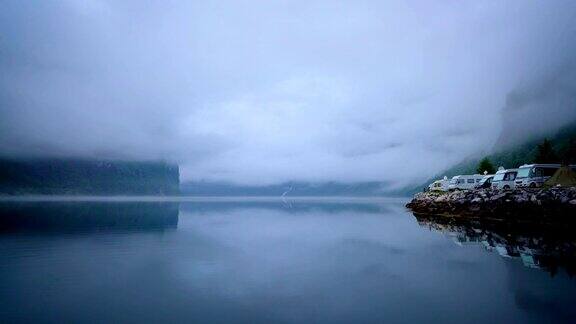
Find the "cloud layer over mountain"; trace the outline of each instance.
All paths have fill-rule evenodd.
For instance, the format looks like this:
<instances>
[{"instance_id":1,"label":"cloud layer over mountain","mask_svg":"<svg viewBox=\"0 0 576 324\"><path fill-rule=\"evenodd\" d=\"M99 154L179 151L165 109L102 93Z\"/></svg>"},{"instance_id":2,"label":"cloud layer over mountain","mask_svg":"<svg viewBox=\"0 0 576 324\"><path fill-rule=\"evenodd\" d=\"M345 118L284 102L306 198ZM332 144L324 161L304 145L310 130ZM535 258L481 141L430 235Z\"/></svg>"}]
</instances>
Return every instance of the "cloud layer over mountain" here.
<instances>
[{"instance_id":1,"label":"cloud layer over mountain","mask_svg":"<svg viewBox=\"0 0 576 324\"><path fill-rule=\"evenodd\" d=\"M59 1L4 1L0 13L0 152L5 156L64 156L127 159L167 159L180 162L184 179L220 180L256 184L290 181L394 181L400 184L421 179L473 153L490 149L501 132L503 107L539 107L514 116L530 126L546 111L546 123L538 123L544 132L575 117L576 1L330 1L151 1L63 0ZM530 133L529 127L518 126L519 132Z\"/></svg>"}]
</instances>

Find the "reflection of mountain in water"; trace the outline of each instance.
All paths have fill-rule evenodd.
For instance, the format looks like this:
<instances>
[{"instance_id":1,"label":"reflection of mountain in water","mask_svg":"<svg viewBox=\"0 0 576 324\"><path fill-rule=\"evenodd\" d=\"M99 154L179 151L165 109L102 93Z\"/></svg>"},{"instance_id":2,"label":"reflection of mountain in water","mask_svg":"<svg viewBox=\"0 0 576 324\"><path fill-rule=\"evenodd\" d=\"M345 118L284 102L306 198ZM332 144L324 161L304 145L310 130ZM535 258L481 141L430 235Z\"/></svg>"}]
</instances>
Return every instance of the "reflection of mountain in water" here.
<instances>
[{"instance_id":1,"label":"reflection of mountain in water","mask_svg":"<svg viewBox=\"0 0 576 324\"><path fill-rule=\"evenodd\" d=\"M179 208L178 203L154 202L27 202L0 202L0 233L27 232L66 232L89 231L160 231L168 229L177 229Z\"/></svg>"},{"instance_id":2,"label":"reflection of mountain in water","mask_svg":"<svg viewBox=\"0 0 576 324\"><path fill-rule=\"evenodd\" d=\"M453 238L454 242L460 245L482 245L486 250L495 252L503 257L519 259L526 267L542 269L554 275L562 268L572 277L576 274L576 235L573 230L572 226L526 223L484 222L463 219L422 215L415 215L420 226L441 232Z\"/></svg>"}]
</instances>

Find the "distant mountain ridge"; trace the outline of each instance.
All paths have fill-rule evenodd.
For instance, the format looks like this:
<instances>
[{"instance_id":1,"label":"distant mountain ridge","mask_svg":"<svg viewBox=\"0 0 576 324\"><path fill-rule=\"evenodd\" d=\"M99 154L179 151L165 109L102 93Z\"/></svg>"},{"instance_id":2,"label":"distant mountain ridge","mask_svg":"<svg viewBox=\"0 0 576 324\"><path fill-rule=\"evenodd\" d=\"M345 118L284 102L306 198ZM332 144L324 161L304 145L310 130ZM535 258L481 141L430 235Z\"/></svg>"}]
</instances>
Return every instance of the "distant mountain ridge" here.
<instances>
[{"instance_id":1,"label":"distant mountain ridge","mask_svg":"<svg viewBox=\"0 0 576 324\"><path fill-rule=\"evenodd\" d=\"M179 169L177 165L161 161L123 161L72 159L25 159L3 158L0 162L0 194L17 195L23 194L92 195L173 195L179 193Z\"/></svg>"}]
</instances>

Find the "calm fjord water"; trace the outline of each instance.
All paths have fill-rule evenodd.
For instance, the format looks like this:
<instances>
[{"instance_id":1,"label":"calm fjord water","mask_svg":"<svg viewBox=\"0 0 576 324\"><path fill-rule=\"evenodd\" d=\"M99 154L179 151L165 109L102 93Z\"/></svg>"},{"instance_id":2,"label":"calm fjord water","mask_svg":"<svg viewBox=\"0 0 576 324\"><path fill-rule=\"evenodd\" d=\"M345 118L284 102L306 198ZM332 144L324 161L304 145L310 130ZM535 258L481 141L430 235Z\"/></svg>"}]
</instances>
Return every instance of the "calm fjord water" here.
<instances>
[{"instance_id":1,"label":"calm fjord water","mask_svg":"<svg viewBox=\"0 0 576 324\"><path fill-rule=\"evenodd\" d=\"M126 201L104 202L0 202L0 322L102 322L243 322L247 323L296 322L333 323L337 322L440 323L540 323L576 321L576 294L574 236L568 231L528 227L524 229L416 217L403 207L405 201L390 199L370 201L242 201L144 202Z\"/></svg>"}]
</instances>

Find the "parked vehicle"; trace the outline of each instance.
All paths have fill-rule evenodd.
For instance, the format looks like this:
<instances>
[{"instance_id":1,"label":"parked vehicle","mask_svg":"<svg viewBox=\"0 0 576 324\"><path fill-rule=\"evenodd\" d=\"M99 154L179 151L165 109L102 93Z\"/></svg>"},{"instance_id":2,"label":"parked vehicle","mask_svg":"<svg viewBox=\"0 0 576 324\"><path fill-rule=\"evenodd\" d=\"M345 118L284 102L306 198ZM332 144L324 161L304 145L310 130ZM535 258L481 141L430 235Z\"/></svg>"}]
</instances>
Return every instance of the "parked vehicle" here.
<instances>
[{"instance_id":1,"label":"parked vehicle","mask_svg":"<svg viewBox=\"0 0 576 324\"><path fill-rule=\"evenodd\" d=\"M479 183L484 176L485 175L478 174L474 174L476 175L462 175L454 176L450 181L448 188L450 191L455 190L461 190L472 189L476 186L475 185Z\"/></svg>"},{"instance_id":2,"label":"parked vehicle","mask_svg":"<svg viewBox=\"0 0 576 324\"><path fill-rule=\"evenodd\" d=\"M449 182L450 182L447 177L445 177L442 179L436 180L429 185L428 188L431 191L448 191Z\"/></svg>"},{"instance_id":3,"label":"parked vehicle","mask_svg":"<svg viewBox=\"0 0 576 324\"><path fill-rule=\"evenodd\" d=\"M501 169L497 171L492 180L492 189L508 190L515 189L515 180L518 173L518 169Z\"/></svg>"},{"instance_id":4,"label":"parked vehicle","mask_svg":"<svg viewBox=\"0 0 576 324\"><path fill-rule=\"evenodd\" d=\"M493 177L494 179L494 175L484 175L484 177L476 184L474 188L477 189L484 189L491 188L492 182Z\"/></svg>"},{"instance_id":5,"label":"parked vehicle","mask_svg":"<svg viewBox=\"0 0 576 324\"><path fill-rule=\"evenodd\" d=\"M522 165L518 170L518 174L515 183L517 187L521 187L525 188L527 187L532 188L541 187L545 181L549 179L561 166L560 164L529 164L527 165ZM576 165L570 165L571 169L576 170Z\"/></svg>"}]
</instances>

